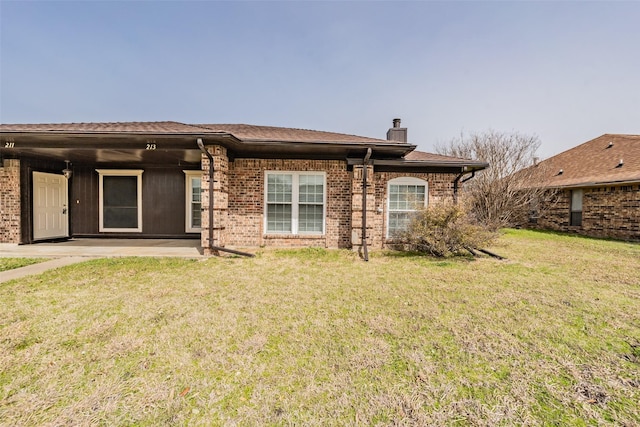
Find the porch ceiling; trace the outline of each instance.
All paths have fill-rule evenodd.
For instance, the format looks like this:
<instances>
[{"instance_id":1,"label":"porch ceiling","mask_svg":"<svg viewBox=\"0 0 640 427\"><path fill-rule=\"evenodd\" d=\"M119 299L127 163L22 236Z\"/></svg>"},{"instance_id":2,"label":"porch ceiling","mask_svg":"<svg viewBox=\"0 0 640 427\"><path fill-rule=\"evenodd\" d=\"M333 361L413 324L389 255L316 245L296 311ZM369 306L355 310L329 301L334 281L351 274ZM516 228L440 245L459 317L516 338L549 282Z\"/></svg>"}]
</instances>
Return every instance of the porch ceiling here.
<instances>
[{"instance_id":1,"label":"porch ceiling","mask_svg":"<svg viewBox=\"0 0 640 427\"><path fill-rule=\"evenodd\" d=\"M201 153L197 146L195 136L134 135L122 135L72 134L62 135L40 134L12 134L11 139L13 146L9 148L3 146L2 151L3 156L22 155L40 156L56 160L68 160L77 164L86 163L97 164L120 163L134 164L138 163L151 164L199 164L201 160Z\"/></svg>"},{"instance_id":2,"label":"porch ceiling","mask_svg":"<svg viewBox=\"0 0 640 427\"><path fill-rule=\"evenodd\" d=\"M160 164L165 165L170 164L174 165L189 164L199 164L201 160L201 152L197 149L175 149L171 150L121 149L57 148L19 148L10 152L13 153L32 156L45 157L50 159L63 161L68 160L76 164L97 164L120 163L134 164L138 163L145 164Z\"/></svg>"}]
</instances>

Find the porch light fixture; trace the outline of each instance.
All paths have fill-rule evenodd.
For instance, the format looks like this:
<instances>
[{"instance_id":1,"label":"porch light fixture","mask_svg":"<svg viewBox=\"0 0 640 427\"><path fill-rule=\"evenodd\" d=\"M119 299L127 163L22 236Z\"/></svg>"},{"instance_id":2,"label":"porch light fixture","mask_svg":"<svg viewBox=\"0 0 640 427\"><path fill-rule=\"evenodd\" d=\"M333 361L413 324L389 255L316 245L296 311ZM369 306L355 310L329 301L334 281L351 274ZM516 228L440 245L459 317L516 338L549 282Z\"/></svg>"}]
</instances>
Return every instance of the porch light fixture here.
<instances>
[{"instance_id":1,"label":"porch light fixture","mask_svg":"<svg viewBox=\"0 0 640 427\"><path fill-rule=\"evenodd\" d=\"M63 174L66 179L70 179L72 175L73 171L69 168L70 164L70 162L69 160L65 160L66 166L62 171Z\"/></svg>"}]
</instances>

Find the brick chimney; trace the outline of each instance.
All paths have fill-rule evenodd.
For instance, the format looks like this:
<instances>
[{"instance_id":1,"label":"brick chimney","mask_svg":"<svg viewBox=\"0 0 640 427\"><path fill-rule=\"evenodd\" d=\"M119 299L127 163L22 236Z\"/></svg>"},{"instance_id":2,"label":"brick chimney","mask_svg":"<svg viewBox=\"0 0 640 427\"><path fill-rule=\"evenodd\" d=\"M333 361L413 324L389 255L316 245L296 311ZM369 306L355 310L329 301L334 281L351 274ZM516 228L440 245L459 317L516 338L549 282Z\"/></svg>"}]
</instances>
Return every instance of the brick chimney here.
<instances>
[{"instance_id":1,"label":"brick chimney","mask_svg":"<svg viewBox=\"0 0 640 427\"><path fill-rule=\"evenodd\" d=\"M393 127L388 130L387 135L387 140L407 143L407 128L401 128L401 119L396 117L393 121Z\"/></svg>"}]
</instances>

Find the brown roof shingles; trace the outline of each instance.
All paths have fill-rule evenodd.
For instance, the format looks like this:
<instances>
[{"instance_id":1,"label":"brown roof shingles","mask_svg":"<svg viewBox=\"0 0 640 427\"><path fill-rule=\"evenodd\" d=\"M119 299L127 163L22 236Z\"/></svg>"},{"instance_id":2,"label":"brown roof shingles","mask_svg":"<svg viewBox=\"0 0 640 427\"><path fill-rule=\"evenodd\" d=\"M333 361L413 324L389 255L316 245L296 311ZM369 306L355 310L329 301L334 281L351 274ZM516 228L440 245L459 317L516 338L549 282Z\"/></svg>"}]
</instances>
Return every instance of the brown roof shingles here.
<instances>
[{"instance_id":1,"label":"brown roof shingles","mask_svg":"<svg viewBox=\"0 0 640 427\"><path fill-rule=\"evenodd\" d=\"M387 143L397 144L397 142L379 139L339 133L302 129L240 124L209 124L193 125L170 121L163 121L159 122L125 122L91 123L37 124L0 124L0 132L23 132L100 133L182 134L229 133L241 140L250 141L314 142L353 143L370 143L374 144Z\"/></svg>"},{"instance_id":2,"label":"brown roof shingles","mask_svg":"<svg viewBox=\"0 0 640 427\"><path fill-rule=\"evenodd\" d=\"M396 143L398 142L379 139L346 134L322 131L303 129L241 124L200 124L199 127L206 128L211 130L227 132L242 140L251 141L273 141L296 142L323 142L346 143Z\"/></svg>"},{"instance_id":3,"label":"brown roof shingles","mask_svg":"<svg viewBox=\"0 0 640 427\"><path fill-rule=\"evenodd\" d=\"M559 187L584 186L594 184L629 182L635 182L640 181L640 135L606 134L575 147L543 161L537 166L545 173L544 181L546 186Z\"/></svg>"},{"instance_id":4,"label":"brown roof shingles","mask_svg":"<svg viewBox=\"0 0 640 427\"><path fill-rule=\"evenodd\" d=\"M386 144L406 146L406 152L415 147L407 143L340 133L303 129L241 124L198 124L194 125L171 121L160 121L158 122L123 122L89 123L35 124L0 124L0 132L31 133L118 134L155 134L174 135L197 134L203 135L210 134L230 134L241 141L254 142L328 143L341 144ZM466 164L469 160L418 151L411 151L403 159L410 162Z\"/></svg>"},{"instance_id":5,"label":"brown roof shingles","mask_svg":"<svg viewBox=\"0 0 640 427\"><path fill-rule=\"evenodd\" d=\"M413 151L404 156L405 160L414 161L423 161L446 162L460 162L461 158L454 157L437 154L427 152L417 151ZM466 160L465 158L461 160Z\"/></svg>"},{"instance_id":6,"label":"brown roof shingles","mask_svg":"<svg viewBox=\"0 0 640 427\"><path fill-rule=\"evenodd\" d=\"M50 124L0 124L0 131L11 132L38 132L101 133L128 133L171 134L194 133L202 133L207 131L194 126L172 121L160 121L158 122L116 122L94 123L72 123Z\"/></svg>"}]
</instances>

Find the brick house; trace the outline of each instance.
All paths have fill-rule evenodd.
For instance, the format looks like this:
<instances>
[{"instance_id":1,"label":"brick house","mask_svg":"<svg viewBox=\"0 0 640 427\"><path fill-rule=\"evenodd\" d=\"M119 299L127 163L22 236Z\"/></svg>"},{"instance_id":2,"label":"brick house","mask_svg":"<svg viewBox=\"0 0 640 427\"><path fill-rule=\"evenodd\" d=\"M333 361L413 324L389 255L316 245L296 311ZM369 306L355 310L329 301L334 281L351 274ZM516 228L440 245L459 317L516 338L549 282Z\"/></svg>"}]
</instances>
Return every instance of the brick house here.
<instances>
[{"instance_id":1,"label":"brick house","mask_svg":"<svg viewBox=\"0 0 640 427\"><path fill-rule=\"evenodd\" d=\"M411 199L427 204L455 200L461 177L486 167L486 163L413 151L417 147L406 142L407 129L396 119L385 140L321 131L236 124L191 125L173 122L84 123L62 124L0 124L0 242L25 244L72 237L149 238L200 238L206 254L223 247L288 246L315 246L336 248L383 247L395 229L402 228L414 207L406 200Z\"/></svg>"},{"instance_id":2,"label":"brick house","mask_svg":"<svg viewBox=\"0 0 640 427\"><path fill-rule=\"evenodd\" d=\"M537 200L531 207L528 218L521 218L521 226L532 228L574 232L582 235L630 240L640 240L640 135L606 134L543 161L534 166L541 170L541 180L549 190L545 196Z\"/></svg>"}]
</instances>

